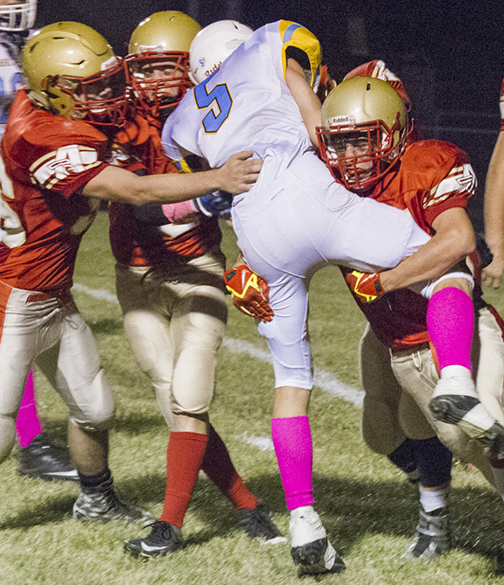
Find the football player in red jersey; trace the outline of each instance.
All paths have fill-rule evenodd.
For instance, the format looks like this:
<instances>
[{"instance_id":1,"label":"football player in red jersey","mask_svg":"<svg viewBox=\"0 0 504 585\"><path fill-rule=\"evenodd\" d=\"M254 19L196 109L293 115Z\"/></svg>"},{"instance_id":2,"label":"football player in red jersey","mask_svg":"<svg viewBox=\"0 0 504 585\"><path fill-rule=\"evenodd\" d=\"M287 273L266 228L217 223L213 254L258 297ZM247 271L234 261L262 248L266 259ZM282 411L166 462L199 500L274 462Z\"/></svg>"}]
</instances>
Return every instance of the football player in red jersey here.
<instances>
[{"instance_id":1,"label":"football player in red jersey","mask_svg":"<svg viewBox=\"0 0 504 585\"><path fill-rule=\"evenodd\" d=\"M210 423L208 413L213 394L216 353L224 335L227 313L222 276L225 259L220 249L221 235L217 219L211 212L230 206L230 198L211 197L199 199L196 207L190 202L159 207L139 208L122 203L111 203L109 208L111 245L116 261L116 290L124 316L125 331L139 365L153 383L160 408L171 430L167 451L167 480L163 512L146 537L126 541L125 551L135 556L162 556L180 549L183 544L181 528L200 467L237 508L239 525L251 537L258 537L270 542L281 537L265 509L247 489L234 467L223 441ZM160 126L177 105L191 82L188 75L189 46L200 27L195 20L177 10L154 13L140 23L131 36L125 67L131 96L132 120L116 137L116 157L126 165L131 158L143 164L137 171L152 174L177 172L175 165L165 155L160 143Z\"/></svg>"},{"instance_id":2,"label":"football player in red jersey","mask_svg":"<svg viewBox=\"0 0 504 585\"><path fill-rule=\"evenodd\" d=\"M504 79L501 86L500 104L501 123L500 130L492 155L487 172L485 188L484 203L485 236L493 258L491 264L483 269L482 274L483 282L496 288L500 286L501 279L504 268Z\"/></svg>"},{"instance_id":3,"label":"football player in red jersey","mask_svg":"<svg viewBox=\"0 0 504 585\"><path fill-rule=\"evenodd\" d=\"M104 375L90 330L79 315L70 293L75 259L81 238L91 223L99 205L97 197L136 204L176 202L222 189L232 192L247 191L260 169L261 161L247 161L248 153L240 153L219 169L192 175L166 175L142 177L107 163L109 140L104 132L121 122L126 103L123 67L104 38L94 30L80 23L61 22L42 28L26 44L22 53L22 66L28 87L19 90L13 103L1 146L2 164L2 227L7 235L0 245L0 463L6 459L12 448L15 435L14 423L28 373L34 361L59 393L69 409L70 418L68 436L71 453L79 473L81 492L74 506L74 518L86 521L102 521L114 518L144 522L153 519L148 513L123 503L116 497L108 464L108 430L114 411L112 395Z\"/></svg>"},{"instance_id":4,"label":"football player in red jersey","mask_svg":"<svg viewBox=\"0 0 504 585\"><path fill-rule=\"evenodd\" d=\"M464 209L474 187L467 155L452 144L433 140L414 142L401 151L394 151L394 141L391 136L399 104L399 95L394 95L387 83L361 78L344 82L328 98L323 107L324 128L319 129L320 143L324 158L337 177L363 196L371 197L409 212L427 232L443 230L452 223L455 236L458 228L467 221ZM441 422L431 410L430 404L443 369L431 341L428 300L409 289L393 291L366 305L349 286L370 324L361 342L360 351L361 377L366 394L363 418L364 437L372 449L387 455L396 463L407 462L411 445L404 435L417 439L430 439L433 428L443 443L461 459L475 464L503 497L504 480L501 460L486 456L482 449L486 442L474 443L449 420ZM483 301L480 288L476 285L473 300L478 319L474 345L476 383L481 403L500 425L504 425L504 415L501 402L504 361L503 322L494 309ZM445 485L438 485L438 490L421 491L421 510L417 537L405 556L431 559L449 548L449 530L444 502L449 476L445 468ZM431 441L419 446L421 467L431 466L449 456ZM479 279L479 258L472 254L471 259L477 283ZM452 285L453 272L446 281ZM366 112L361 111L365 100Z\"/></svg>"},{"instance_id":5,"label":"football player in red jersey","mask_svg":"<svg viewBox=\"0 0 504 585\"><path fill-rule=\"evenodd\" d=\"M78 474L71 461L68 448L57 445L49 433L45 432L37 412L37 408L33 373L30 371L16 422L16 432L20 448L18 473L25 476L39 478L50 481L78 480ZM20 67L20 52L35 23L37 0L0 0L0 138L3 134L9 110L17 90L24 84ZM6 231L0 228L0 240L7 236ZM0 216L2 204L0 200Z\"/></svg>"}]
</instances>

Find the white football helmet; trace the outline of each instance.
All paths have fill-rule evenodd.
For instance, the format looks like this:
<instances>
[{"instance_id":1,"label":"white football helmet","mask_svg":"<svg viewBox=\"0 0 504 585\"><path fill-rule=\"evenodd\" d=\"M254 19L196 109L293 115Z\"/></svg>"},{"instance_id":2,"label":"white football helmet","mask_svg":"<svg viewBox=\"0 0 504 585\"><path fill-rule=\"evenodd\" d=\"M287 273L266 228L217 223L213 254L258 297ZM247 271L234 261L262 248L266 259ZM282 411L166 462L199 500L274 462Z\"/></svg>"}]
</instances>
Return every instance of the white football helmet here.
<instances>
[{"instance_id":1,"label":"white football helmet","mask_svg":"<svg viewBox=\"0 0 504 585\"><path fill-rule=\"evenodd\" d=\"M251 36L253 32L251 28L236 21L232 20L222 20L211 24L200 31L195 37L191 44L189 61L190 67L190 76L195 85L203 81L215 71L219 69L223 62L234 50Z\"/></svg>"},{"instance_id":2,"label":"white football helmet","mask_svg":"<svg viewBox=\"0 0 504 585\"><path fill-rule=\"evenodd\" d=\"M0 31L15 32L23 31L33 28L36 16L37 0L10 0L6 2L0 2Z\"/></svg>"}]
</instances>

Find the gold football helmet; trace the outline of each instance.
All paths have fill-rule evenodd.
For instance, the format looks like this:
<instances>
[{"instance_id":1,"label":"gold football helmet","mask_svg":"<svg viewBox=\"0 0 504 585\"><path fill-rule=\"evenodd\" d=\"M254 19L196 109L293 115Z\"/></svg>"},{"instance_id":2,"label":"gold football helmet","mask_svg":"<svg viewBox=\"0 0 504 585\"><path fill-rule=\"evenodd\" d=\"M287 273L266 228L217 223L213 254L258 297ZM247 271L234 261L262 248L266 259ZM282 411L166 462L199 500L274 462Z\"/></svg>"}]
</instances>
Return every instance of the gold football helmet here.
<instances>
[{"instance_id":1,"label":"gold football helmet","mask_svg":"<svg viewBox=\"0 0 504 585\"><path fill-rule=\"evenodd\" d=\"M35 33L33 37L27 41L22 52L22 67L32 99L44 109L68 118L82 119L97 125L121 125L124 120L126 104L124 71L120 59L114 55L112 47L98 32L84 24L73 22L58 22L44 27Z\"/></svg>"},{"instance_id":2,"label":"gold football helmet","mask_svg":"<svg viewBox=\"0 0 504 585\"><path fill-rule=\"evenodd\" d=\"M408 117L406 108L400 96L386 81L369 77L356 77L344 81L329 93L322 107L322 126L317 129L321 157L330 169L334 176L348 188L354 191L365 191L374 186L398 161L406 146L408 131Z\"/></svg>"},{"instance_id":3,"label":"gold football helmet","mask_svg":"<svg viewBox=\"0 0 504 585\"><path fill-rule=\"evenodd\" d=\"M189 48L193 39L201 28L195 20L180 11L164 11L155 13L141 22L132 34L129 45L129 54L125 59L127 83L132 87L132 98L138 107L157 118L163 110L166 114L178 104L191 84L188 71Z\"/></svg>"}]
</instances>

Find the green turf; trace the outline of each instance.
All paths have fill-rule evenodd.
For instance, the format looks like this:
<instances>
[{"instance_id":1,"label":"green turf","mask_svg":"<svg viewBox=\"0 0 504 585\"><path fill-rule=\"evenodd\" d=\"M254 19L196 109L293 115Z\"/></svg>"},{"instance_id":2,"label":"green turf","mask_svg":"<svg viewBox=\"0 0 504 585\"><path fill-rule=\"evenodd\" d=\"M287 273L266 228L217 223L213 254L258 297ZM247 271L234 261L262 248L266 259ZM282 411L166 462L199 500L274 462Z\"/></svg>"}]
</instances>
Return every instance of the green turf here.
<instances>
[{"instance_id":1,"label":"green turf","mask_svg":"<svg viewBox=\"0 0 504 585\"><path fill-rule=\"evenodd\" d=\"M51 484L16 476L17 461L14 453L0 470L0 585L62 584L83 585L230 584L284 585L298 582L287 544L270 548L251 541L237 530L233 508L203 476L198 479L184 527L187 547L171 557L142 563L123 554L123 540L144 534L139 528L117 524L84 526L71 519L71 508L79 490L75 484ZM502 547L503 505L476 472L459 465L455 466L451 505L455 549L432 564L402 561L400 557L414 536L417 517L417 493L385 458L370 453L360 438L360 409L315 388L310 411L314 446L314 484L317 508L337 549L345 556L347 572L325 578L323 582L358 585L434 584L480 585L500 582L493 574L496 559ZM119 306L78 291L73 296L93 331L117 402L117 419L111 435L111 465L118 489L126 498L159 514L162 508L168 431L159 412L150 385L138 369L123 333ZM212 421L229 448L234 463L253 492L268 504L281 531L288 532L288 519L274 453L246 443L245 437L269 437L273 381L271 366L256 359L220 349ZM311 289L310 328L315 364L348 385L358 385L356 349L365 322L348 294L337 269L325 269L315 276ZM109 252L106 215L102 212L84 238L75 275L75 283L114 293L113 261ZM41 376L37 375L39 410L50 432L64 441L66 434L65 408ZM227 338L246 341L265 349L252 320L233 309L230 313ZM232 263L236 250L231 230L224 224L224 250ZM485 296L502 311L504 307L503 293L491 291Z\"/></svg>"}]
</instances>

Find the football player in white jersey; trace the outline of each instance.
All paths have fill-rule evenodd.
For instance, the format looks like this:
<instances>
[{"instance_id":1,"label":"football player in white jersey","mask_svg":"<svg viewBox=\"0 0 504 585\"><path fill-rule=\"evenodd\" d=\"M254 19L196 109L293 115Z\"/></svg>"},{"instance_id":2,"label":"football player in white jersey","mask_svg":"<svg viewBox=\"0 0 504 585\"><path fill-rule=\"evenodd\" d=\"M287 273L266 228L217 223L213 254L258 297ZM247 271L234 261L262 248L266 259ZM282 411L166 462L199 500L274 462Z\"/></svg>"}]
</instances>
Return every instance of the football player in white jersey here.
<instances>
[{"instance_id":1,"label":"football player in white jersey","mask_svg":"<svg viewBox=\"0 0 504 585\"><path fill-rule=\"evenodd\" d=\"M318 41L307 29L293 22L279 21L260 28L228 57L222 67L187 95L163 127L162 140L167 155L177 160L189 153L201 156L214 167L245 145L264 161L259 179L250 192L235 196L232 208L233 225L246 265L270 284L270 302L275 318L258 323L259 332L266 338L273 357L276 390L272 434L288 508L291 512L290 530L293 559L301 575L343 571L345 566L327 539L326 531L313 507L311 438L307 412L313 380L307 323L309 281L314 272L326 264L340 264L368 272L396 267L381 275L385 291L408 286L420 280L437 278L460 259L460 251L445 264L433 266L432 243L408 215L351 193L336 183L312 147L317 143L315 129L321 122L319 101L314 92L320 64L320 47ZM463 257L473 250L463 250Z\"/></svg>"},{"instance_id":2,"label":"football player in white jersey","mask_svg":"<svg viewBox=\"0 0 504 585\"><path fill-rule=\"evenodd\" d=\"M18 474L31 477L38 477L48 481L78 480L78 475L69 455L68 449L56 445L48 434L44 432L37 414L32 372L30 372L20 409L16 422L16 431L20 448ZM37 0L0 0L0 139L3 134L10 107L16 92L24 83L18 62L20 51L34 24L36 14ZM0 241L7 232L0 227Z\"/></svg>"}]
</instances>

